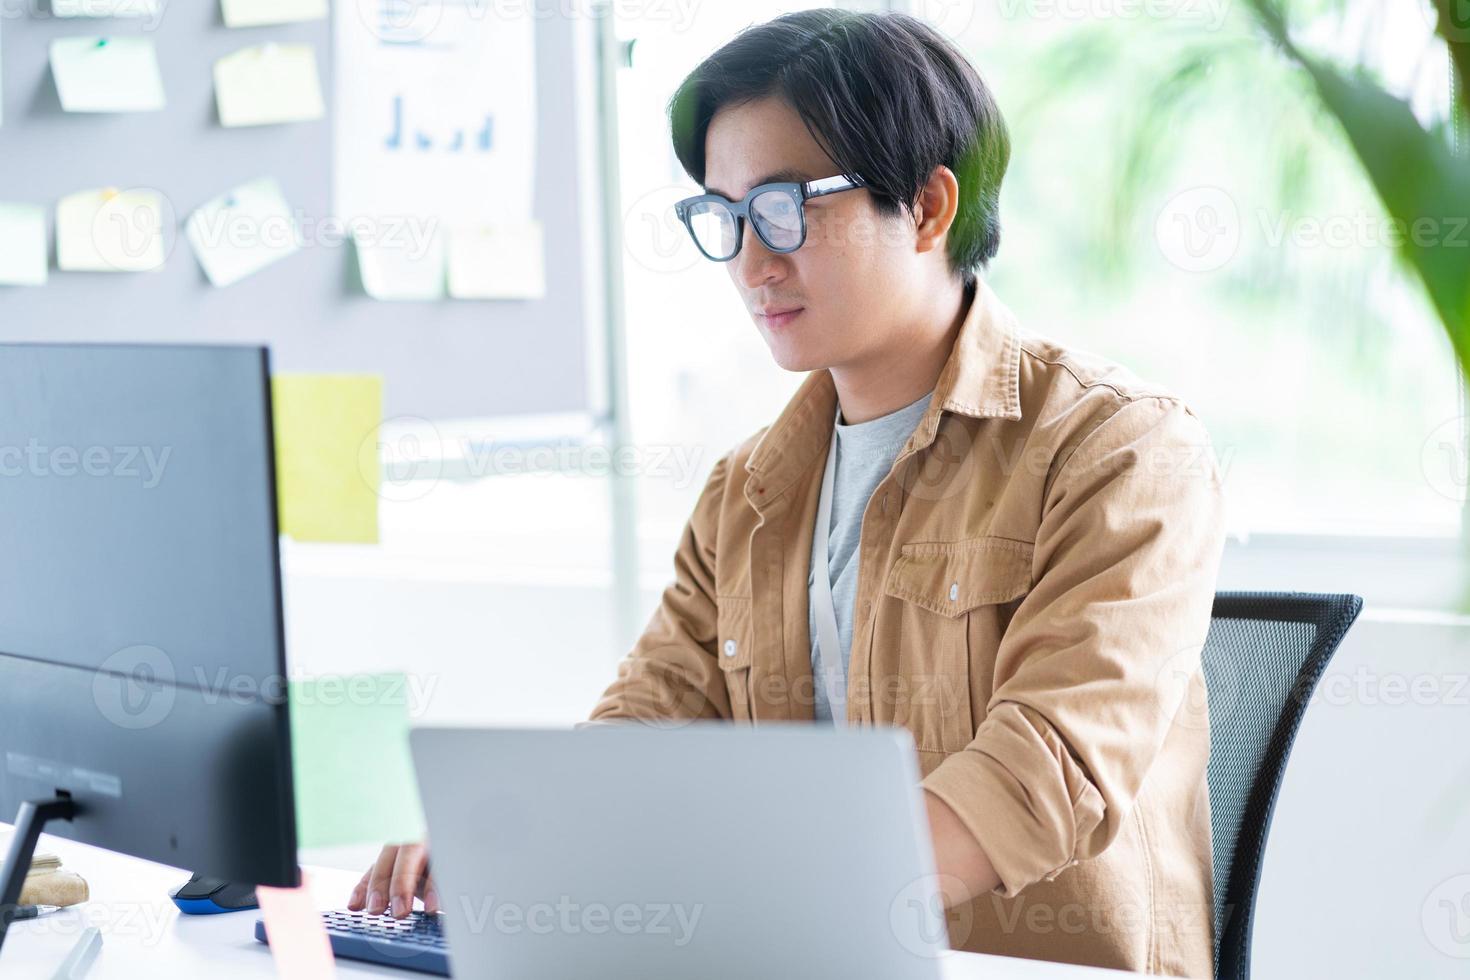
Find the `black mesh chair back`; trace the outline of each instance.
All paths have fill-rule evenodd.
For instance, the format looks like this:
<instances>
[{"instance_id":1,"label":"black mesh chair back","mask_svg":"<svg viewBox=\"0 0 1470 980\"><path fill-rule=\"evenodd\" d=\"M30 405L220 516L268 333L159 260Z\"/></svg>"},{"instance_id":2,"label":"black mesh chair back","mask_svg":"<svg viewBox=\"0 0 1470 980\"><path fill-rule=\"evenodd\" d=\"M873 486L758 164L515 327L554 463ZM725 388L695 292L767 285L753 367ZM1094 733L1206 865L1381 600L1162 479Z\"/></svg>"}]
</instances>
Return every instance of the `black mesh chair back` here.
<instances>
[{"instance_id":1,"label":"black mesh chair back","mask_svg":"<svg viewBox=\"0 0 1470 980\"><path fill-rule=\"evenodd\" d=\"M1211 732L1208 778L1212 817L1216 958L1216 976L1222 980L1244 980L1249 977L1252 916L1270 823L1290 750L1312 693L1338 645L1362 609L1362 599L1356 595L1225 592L1217 594L1203 658Z\"/></svg>"}]
</instances>

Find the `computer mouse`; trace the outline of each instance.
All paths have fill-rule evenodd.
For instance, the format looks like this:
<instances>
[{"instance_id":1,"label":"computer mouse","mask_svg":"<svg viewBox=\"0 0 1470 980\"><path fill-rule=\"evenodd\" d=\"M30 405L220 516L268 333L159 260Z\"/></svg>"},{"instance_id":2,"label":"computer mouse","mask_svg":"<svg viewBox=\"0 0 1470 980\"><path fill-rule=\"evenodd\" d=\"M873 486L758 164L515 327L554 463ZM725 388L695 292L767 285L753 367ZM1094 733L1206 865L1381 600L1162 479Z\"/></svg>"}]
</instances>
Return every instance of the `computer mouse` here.
<instances>
[{"instance_id":1,"label":"computer mouse","mask_svg":"<svg viewBox=\"0 0 1470 980\"><path fill-rule=\"evenodd\" d=\"M190 880L171 892L170 896L180 911L186 914L215 914L250 909L258 907L254 885L227 881L223 879L210 878L195 874Z\"/></svg>"}]
</instances>

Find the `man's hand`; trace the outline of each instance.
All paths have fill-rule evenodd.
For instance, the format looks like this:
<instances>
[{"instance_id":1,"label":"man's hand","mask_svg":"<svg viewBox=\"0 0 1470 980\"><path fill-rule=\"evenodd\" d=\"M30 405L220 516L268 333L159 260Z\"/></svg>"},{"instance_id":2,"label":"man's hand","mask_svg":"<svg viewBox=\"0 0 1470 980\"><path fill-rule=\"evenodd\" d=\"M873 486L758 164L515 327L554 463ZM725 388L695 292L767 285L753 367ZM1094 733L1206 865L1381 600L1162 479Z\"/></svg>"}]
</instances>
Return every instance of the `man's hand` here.
<instances>
[{"instance_id":1,"label":"man's hand","mask_svg":"<svg viewBox=\"0 0 1470 980\"><path fill-rule=\"evenodd\" d=\"M932 793L925 791L924 795L935 853L936 869L946 909L961 905L997 887L1001 882L988 857L971 832L967 829L953 809Z\"/></svg>"},{"instance_id":2,"label":"man's hand","mask_svg":"<svg viewBox=\"0 0 1470 980\"><path fill-rule=\"evenodd\" d=\"M429 870L428 850L424 844L385 845L374 865L367 871L352 892L347 903L348 910L380 914L387 911L397 918L406 917L412 909L414 897L423 898L425 912L440 912L440 897ZM940 878L946 908L957 906L997 887L1000 881L983 849L949 806L927 791L924 795L935 854L936 870Z\"/></svg>"},{"instance_id":3,"label":"man's hand","mask_svg":"<svg viewBox=\"0 0 1470 980\"><path fill-rule=\"evenodd\" d=\"M369 914L377 915L387 911L395 918L405 918L412 910L415 896L423 899L425 912L433 913L440 911L440 898L435 884L429 873L428 851L424 844L385 845L374 865L363 876L350 895L347 906L352 911L366 910Z\"/></svg>"}]
</instances>

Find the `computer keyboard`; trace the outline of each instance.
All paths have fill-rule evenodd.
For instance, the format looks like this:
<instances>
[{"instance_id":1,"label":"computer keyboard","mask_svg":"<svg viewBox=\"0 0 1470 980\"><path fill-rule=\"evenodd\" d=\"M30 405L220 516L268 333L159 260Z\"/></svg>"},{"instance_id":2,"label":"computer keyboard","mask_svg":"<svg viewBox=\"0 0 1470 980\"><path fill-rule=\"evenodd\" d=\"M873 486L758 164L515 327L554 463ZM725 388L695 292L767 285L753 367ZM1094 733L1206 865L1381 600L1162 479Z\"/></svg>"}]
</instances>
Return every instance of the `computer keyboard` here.
<instances>
[{"instance_id":1,"label":"computer keyboard","mask_svg":"<svg viewBox=\"0 0 1470 980\"><path fill-rule=\"evenodd\" d=\"M415 912L400 920L387 915L370 915L364 912L330 911L322 914L334 956L449 977L447 945L442 933L440 915ZM256 922L255 937L259 942L267 942L263 919Z\"/></svg>"}]
</instances>

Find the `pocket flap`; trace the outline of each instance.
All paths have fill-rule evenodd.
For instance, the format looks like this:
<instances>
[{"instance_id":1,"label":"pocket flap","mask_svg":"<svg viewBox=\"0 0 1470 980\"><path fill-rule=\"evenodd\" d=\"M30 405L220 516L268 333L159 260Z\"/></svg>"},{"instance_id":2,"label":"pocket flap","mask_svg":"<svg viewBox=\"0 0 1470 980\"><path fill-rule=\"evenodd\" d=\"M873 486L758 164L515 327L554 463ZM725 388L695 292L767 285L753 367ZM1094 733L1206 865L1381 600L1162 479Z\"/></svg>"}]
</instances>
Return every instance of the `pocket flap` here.
<instances>
[{"instance_id":1,"label":"pocket flap","mask_svg":"<svg viewBox=\"0 0 1470 980\"><path fill-rule=\"evenodd\" d=\"M716 597L717 609L717 628L715 642L716 658L723 670L732 671L750 667L753 642L753 633L751 621L751 601L749 597L722 597Z\"/></svg>"},{"instance_id":2,"label":"pocket flap","mask_svg":"<svg viewBox=\"0 0 1470 980\"><path fill-rule=\"evenodd\" d=\"M1010 601L1024 595L1031 587L1031 568L1034 546L1029 543L1001 537L984 537L951 542L917 542L902 546L899 558L890 570L885 586L887 594L948 617L957 617L977 606Z\"/></svg>"}]
</instances>

